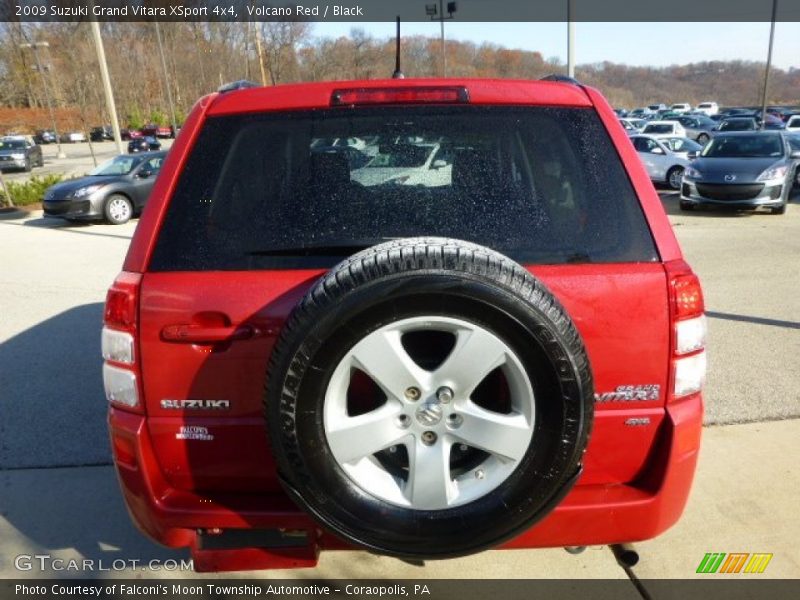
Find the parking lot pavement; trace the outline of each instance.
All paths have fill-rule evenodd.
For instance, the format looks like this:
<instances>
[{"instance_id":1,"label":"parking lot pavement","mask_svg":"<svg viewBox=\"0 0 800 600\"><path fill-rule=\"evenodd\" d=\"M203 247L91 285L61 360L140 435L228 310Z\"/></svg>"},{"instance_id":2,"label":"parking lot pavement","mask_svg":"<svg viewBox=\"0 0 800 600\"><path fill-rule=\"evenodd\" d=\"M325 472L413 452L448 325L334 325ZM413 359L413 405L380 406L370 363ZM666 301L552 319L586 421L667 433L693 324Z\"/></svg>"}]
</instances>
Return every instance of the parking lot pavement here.
<instances>
[{"instance_id":1,"label":"parking lot pavement","mask_svg":"<svg viewBox=\"0 0 800 600\"><path fill-rule=\"evenodd\" d=\"M797 441L800 436L800 420L794 420L710 427L705 429L696 478L686 511L677 525L656 539L635 545L641 556L640 562L633 570L637 577L644 579L710 577L695 571L706 553L772 553L773 557L759 578L800 578L800 549L796 543L800 533L800 521L797 517L797 493L800 470L796 459Z\"/></svg>"},{"instance_id":2,"label":"parking lot pavement","mask_svg":"<svg viewBox=\"0 0 800 600\"><path fill-rule=\"evenodd\" d=\"M96 166L92 158L92 150L94 151L96 164L100 164L118 154L116 144L110 141L101 142L85 143L62 144L61 146L66 158L57 158L58 149L55 144L42 145L44 166L35 168L29 173L18 171L3 172L6 181L23 182L28 180L32 177L42 177L46 175L59 174L66 178L84 176ZM161 139L162 150L166 150L171 147L173 140L169 139ZM123 152L127 152L127 142L123 142Z\"/></svg>"},{"instance_id":3,"label":"parking lot pavement","mask_svg":"<svg viewBox=\"0 0 800 600\"><path fill-rule=\"evenodd\" d=\"M0 558L0 578L18 574L7 558L24 551L49 551L71 556L126 558L183 556L153 546L134 530L122 506L111 468L106 466L110 459L100 372L99 334L105 291L120 267L137 221L122 225L72 225L34 213L0 212ZM703 281L709 314L710 370L706 395L708 423L762 421L800 416L800 371L793 366L800 347L800 298L795 289L800 278L800 210L797 197L785 216L676 211L677 198L664 194L664 202L687 257ZM798 538L797 521L782 502L797 495L790 485L798 480L792 452L800 430L794 422L707 428L698 480L685 520L661 539L641 546L663 565L654 568L645 555L636 572L642 577L685 577L695 570L699 552L726 551L775 552L774 572L798 575L796 549L783 545ZM318 570L293 572L299 576L444 577L457 572L479 577L623 577L606 549L591 549L577 558L558 550L512 551L428 564L424 569L367 554L326 553Z\"/></svg>"},{"instance_id":4,"label":"parking lot pavement","mask_svg":"<svg viewBox=\"0 0 800 600\"><path fill-rule=\"evenodd\" d=\"M709 332L708 347L709 367L706 391L708 423L732 423L800 416L800 370L796 366L800 350L800 232L800 194L796 194L785 215L714 210L686 212L678 211L676 195L663 195L664 204L688 261L700 277L705 295Z\"/></svg>"},{"instance_id":5,"label":"parking lot pavement","mask_svg":"<svg viewBox=\"0 0 800 600\"><path fill-rule=\"evenodd\" d=\"M0 213L0 374L0 469L109 463L109 452L105 422L105 402L99 368L102 305L107 289L120 267L137 221L121 226L87 225L68 225L60 220L19 213Z\"/></svg>"}]
</instances>

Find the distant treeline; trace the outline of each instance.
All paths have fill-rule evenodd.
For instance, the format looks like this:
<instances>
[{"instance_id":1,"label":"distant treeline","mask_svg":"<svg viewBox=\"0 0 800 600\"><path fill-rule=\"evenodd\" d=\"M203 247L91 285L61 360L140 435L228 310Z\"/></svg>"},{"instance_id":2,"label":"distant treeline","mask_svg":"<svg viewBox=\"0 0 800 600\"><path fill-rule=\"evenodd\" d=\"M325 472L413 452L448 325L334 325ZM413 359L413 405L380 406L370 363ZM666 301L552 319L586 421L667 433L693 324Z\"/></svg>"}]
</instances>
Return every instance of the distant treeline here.
<instances>
[{"instance_id":1,"label":"distant treeline","mask_svg":"<svg viewBox=\"0 0 800 600\"><path fill-rule=\"evenodd\" d=\"M272 22L268 23L164 23L160 25L169 77L165 84L154 23L106 23L101 26L120 118L125 123L135 127L149 121L168 123L170 119L166 85L170 86L179 122L197 98L227 82L244 79L273 84L303 81L389 77L394 69L394 39L372 37L361 29L353 29L349 36L336 39L316 37L311 23ZM25 24L0 22L0 106L38 108L45 106L44 82L37 70L34 52L19 44L46 41L50 47L37 50L56 109L74 108L76 118L88 126L107 122L96 55L87 23ZM601 89L615 106L629 108L655 103L715 101L726 106L758 104L763 83L764 64L744 61L716 61L658 68L634 67L610 63L579 65L576 74L580 80ZM534 79L552 73L564 73L565 65L556 58L545 58L539 52L508 49L496 44L447 41L447 75L455 77L490 77ZM439 39L415 36L403 38L402 65L408 77L430 77L442 74ZM772 71L768 97L770 103L800 104L800 69Z\"/></svg>"}]
</instances>

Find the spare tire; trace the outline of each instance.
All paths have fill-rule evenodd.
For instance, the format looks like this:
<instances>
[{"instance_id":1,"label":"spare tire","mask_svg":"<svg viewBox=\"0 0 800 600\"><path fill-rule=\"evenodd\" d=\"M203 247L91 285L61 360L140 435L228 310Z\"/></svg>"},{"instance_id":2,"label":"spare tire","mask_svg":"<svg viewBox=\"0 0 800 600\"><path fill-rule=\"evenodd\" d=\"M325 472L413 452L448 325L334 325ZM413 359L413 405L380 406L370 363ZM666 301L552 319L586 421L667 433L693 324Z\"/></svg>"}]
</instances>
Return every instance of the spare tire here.
<instances>
[{"instance_id":1,"label":"spare tire","mask_svg":"<svg viewBox=\"0 0 800 600\"><path fill-rule=\"evenodd\" d=\"M294 309L278 338L268 367L265 406L271 443L286 493L328 529L351 543L385 554L417 558L446 558L487 549L525 530L552 510L577 480L593 417L593 391L590 367L582 340L566 312L542 283L509 258L473 243L439 238L410 238L377 245L352 256L321 277Z\"/></svg>"}]
</instances>

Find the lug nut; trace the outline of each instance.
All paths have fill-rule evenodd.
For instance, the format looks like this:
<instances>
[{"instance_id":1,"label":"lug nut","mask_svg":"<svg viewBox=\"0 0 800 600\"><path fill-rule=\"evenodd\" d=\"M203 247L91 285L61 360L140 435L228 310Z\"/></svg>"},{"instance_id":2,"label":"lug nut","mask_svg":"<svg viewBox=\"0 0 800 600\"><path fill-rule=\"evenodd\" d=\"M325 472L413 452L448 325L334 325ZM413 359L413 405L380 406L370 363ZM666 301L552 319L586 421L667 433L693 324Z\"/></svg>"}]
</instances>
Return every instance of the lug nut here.
<instances>
[{"instance_id":1,"label":"lug nut","mask_svg":"<svg viewBox=\"0 0 800 600\"><path fill-rule=\"evenodd\" d=\"M433 445L437 440L437 434L432 431L424 431L421 436L422 442L427 445Z\"/></svg>"},{"instance_id":2,"label":"lug nut","mask_svg":"<svg viewBox=\"0 0 800 600\"><path fill-rule=\"evenodd\" d=\"M447 425L453 428L457 428L461 426L463 422L463 417L455 413L451 413L447 418Z\"/></svg>"},{"instance_id":3,"label":"lug nut","mask_svg":"<svg viewBox=\"0 0 800 600\"><path fill-rule=\"evenodd\" d=\"M448 387L444 386L437 389L437 398L442 404L446 404L452 401L454 396L453 390Z\"/></svg>"},{"instance_id":4,"label":"lug nut","mask_svg":"<svg viewBox=\"0 0 800 600\"><path fill-rule=\"evenodd\" d=\"M417 401L421 396L421 391L416 387L412 386L405 390L405 395L408 400L413 401Z\"/></svg>"}]
</instances>

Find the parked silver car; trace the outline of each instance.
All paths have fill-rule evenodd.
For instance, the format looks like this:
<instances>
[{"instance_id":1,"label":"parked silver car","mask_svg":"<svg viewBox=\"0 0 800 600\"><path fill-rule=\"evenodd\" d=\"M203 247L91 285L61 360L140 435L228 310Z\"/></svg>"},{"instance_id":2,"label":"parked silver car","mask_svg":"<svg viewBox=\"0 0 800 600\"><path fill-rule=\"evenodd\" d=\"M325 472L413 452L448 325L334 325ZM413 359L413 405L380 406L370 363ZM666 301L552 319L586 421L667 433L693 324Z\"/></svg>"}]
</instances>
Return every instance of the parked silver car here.
<instances>
[{"instance_id":1,"label":"parked silver car","mask_svg":"<svg viewBox=\"0 0 800 600\"><path fill-rule=\"evenodd\" d=\"M684 128L686 137L697 141L699 144L704 145L713 137L713 132L716 128L718 124L713 120L707 116L703 115L686 115L669 118L668 120L672 120L680 123Z\"/></svg>"},{"instance_id":2,"label":"parked silver car","mask_svg":"<svg viewBox=\"0 0 800 600\"><path fill-rule=\"evenodd\" d=\"M672 150L669 140L680 139L676 138L657 139L653 136L639 134L630 138L652 181L666 184L675 191L680 189L685 168L690 164L688 158Z\"/></svg>"},{"instance_id":3,"label":"parked silver car","mask_svg":"<svg viewBox=\"0 0 800 600\"><path fill-rule=\"evenodd\" d=\"M46 190L43 203L45 216L60 217L69 220L93 220L104 219L112 224L121 224L126 222L144 207L167 152L149 152L139 154L119 155L94 169L85 177L65 181L52 186Z\"/></svg>"},{"instance_id":4,"label":"parked silver car","mask_svg":"<svg viewBox=\"0 0 800 600\"><path fill-rule=\"evenodd\" d=\"M800 138L777 132L742 132L718 133L686 170L681 192L680 205L681 210L690 210L701 205L716 205L752 209L762 207L770 209L773 214L785 214L792 187L797 184L800 171Z\"/></svg>"}]
</instances>

